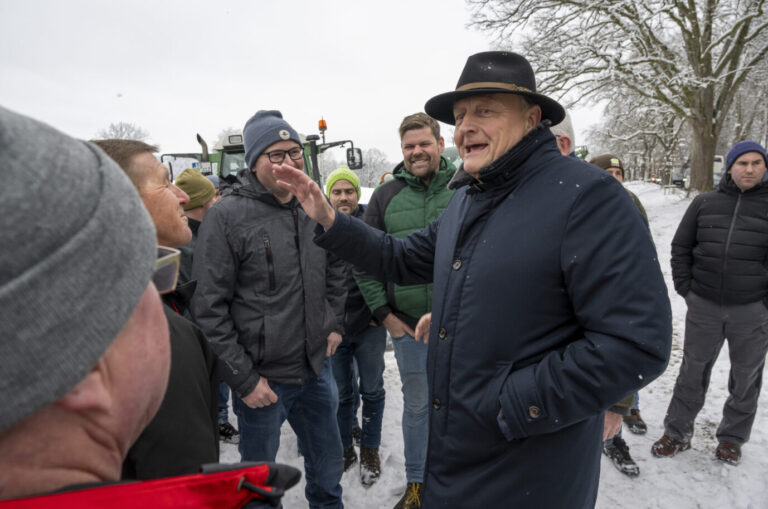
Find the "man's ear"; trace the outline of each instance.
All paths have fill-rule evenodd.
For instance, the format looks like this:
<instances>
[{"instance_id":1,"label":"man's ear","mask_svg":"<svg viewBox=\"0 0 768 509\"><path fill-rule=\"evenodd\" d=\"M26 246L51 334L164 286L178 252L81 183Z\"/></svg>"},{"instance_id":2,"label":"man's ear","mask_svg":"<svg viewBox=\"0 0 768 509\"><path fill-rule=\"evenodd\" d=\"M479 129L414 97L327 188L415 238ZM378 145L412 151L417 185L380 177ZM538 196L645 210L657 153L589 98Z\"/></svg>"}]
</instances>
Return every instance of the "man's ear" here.
<instances>
[{"instance_id":1,"label":"man's ear","mask_svg":"<svg viewBox=\"0 0 768 509\"><path fill-rule=\"evenodd\" d=\"M438 153L441 154L443 153L445 145L444 139L441 135L438 140L438 147L439 149Z\"/></svg>"},{"instance_id":2,"label":"man's ear","mask_svg":"<svg viewBox=\"0 0 768 509\"><path fill-rule=\"evenodd\" d=\"M570 154L572 151L572 144L571 140L568 136L562 135L558 139L558 145L561 149L561 152L564 151L566 155Z\"/></svg>"},{"instance_id":3,"label":"man's ear","mask_svg":"<svg viewBox=\"0 0 768 509\"><path fill-rule=\"evenodd\" d=\"M541 108L539 105L535 105L527 110L525 122L526 132L529 131L535 127L541 122L542 114Z\"/></svg>"},{"instance_id":4,"label":"man's ear","mask_svg":"<svg viewBox=\"0 0 768 509\"><path fill-rule=\"evenodd\" d=\"M112 396L108 388L106 381L103 360L100 360L98 364L74 387L66 394L55 403L69 410L78 411L92 409L108 410L111 406L112 402Z\"/></svg>"}]
</instances>

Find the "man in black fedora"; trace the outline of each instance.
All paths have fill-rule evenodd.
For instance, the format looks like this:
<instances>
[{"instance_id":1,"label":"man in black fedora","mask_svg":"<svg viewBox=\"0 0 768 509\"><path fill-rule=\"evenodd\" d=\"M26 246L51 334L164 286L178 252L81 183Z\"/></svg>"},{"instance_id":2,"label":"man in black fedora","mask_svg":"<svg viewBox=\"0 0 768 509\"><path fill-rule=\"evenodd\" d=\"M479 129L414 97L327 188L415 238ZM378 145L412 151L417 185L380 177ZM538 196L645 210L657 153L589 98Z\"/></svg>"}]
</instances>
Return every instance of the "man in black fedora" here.
<instances>
[{"instance_id":1,"label":"man in black fedora","mask_svg":"<svg viewBox=\"0 0 768 509\"><path fill-rule=\"evenodd\" d=\"M667 366L671 336L671 309L650 233L619 183L604 171L573 158L562 157L548 126L563 119L564 109L555 101L536 92L534 73L524 57L511 52L485 52L469 57L455 90L428 100L424 110L434 118L455 125L455 143L465 164L451 183L457 192L440 218L404 239L396 239L330 208L320 190L306 176L285 166L274 169L281 184L299 198L308 214L321 224L315 242L368 271L403 285L435 281L429 338L428 371L431 407L427 466L422 507L500 507L577 508L594 506L597 493L604 410L654 379Z\"/></svg>"}]
</instances>

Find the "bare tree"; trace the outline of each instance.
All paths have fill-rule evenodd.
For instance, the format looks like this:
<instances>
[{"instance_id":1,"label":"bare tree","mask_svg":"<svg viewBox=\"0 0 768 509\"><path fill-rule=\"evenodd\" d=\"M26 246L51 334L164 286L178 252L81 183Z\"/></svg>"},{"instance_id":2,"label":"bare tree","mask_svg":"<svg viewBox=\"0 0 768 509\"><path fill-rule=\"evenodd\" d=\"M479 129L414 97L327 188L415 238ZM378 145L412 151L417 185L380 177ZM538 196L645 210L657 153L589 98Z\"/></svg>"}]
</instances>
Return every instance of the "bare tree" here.
<instances>
[{"instance_id":1,"label":"bare tree","mask_svg":"<svg viewBox=\"0 0 768 509\"><path fill-rule=\"evenodd\" d=\"M218 135L214 147L219 148L223 147L224 145L228 144L228 136L235 134L242 134L242 129L230 126L221 130Z\"/></svg>"},{"instance_id":2,"label":"bare tree","mask_svg":"<svg viewBox=\"0 0 768 509\"><path fill-rule=\"evenodd\" d=\"M373 187L379 184L381 175L387 171L392 171L394 164L388 160L387 156L382 150L375 148L369 148L364 151L363 158L363 167L360 171L360 178L362 186Z\"/></svg>"},{"instance_id":3,"label":"bare tree","mask_svg":"<svg viewBox=\"0 0 768 509\"><path fill-rule=\"evenodd\" d=\"M663 103L643 101L630 92L626 95L620 94L609 101L605 109L604 122L590 131L588 137L592 154L613 153L624 159L628 168L626 179L657 177L670 184L672 172L686 159L688 144L682 140L689 134L685 120L678 117L674 111Z\"/></svg>"},{"instance_id":4,"label":"bare tree","mask_svg":"<svg viewBox=\"0 0 768 509\"><path fill-rule=\"evenodd\" d=\"M107 128L98 130L95 136L96 138L105 139L129 139L143 141L148 141L150 137L149 132L143 128L135 124L127 122L119 121L120 122L110 124Z\"/></svg>"},{"instance_id":5,"label":"bare tree","mask_svg":"<svg viewBox=\"0 0 768 509\"><path fill-rule=\"evenodd\" d=\"M680 118L685 119L691 131L691 187L700 191L712 188L712 164L718 140L737 92L768 52L768 42L763 36L768 25L764 10L765 0L467 0L472 9L473 25L481 30L495 33L500 44L509 46L512 36L524 30L523 51L531 60L542 83L541 91L577 101L604 98L622 90L628 90L644 101L664 104Z\"/></svg>"}]
</instances>

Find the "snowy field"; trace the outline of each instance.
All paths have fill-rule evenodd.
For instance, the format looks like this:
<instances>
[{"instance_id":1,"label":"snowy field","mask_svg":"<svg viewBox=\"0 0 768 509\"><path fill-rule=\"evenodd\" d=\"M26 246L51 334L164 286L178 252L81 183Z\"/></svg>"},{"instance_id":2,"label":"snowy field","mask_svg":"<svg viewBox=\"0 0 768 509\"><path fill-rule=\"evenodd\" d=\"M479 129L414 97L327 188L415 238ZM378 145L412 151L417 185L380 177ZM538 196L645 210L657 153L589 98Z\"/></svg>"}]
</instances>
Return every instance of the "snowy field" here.
<instances>
[{"instance_id":1,"label":"snowy field","mask_svg":"<svg viewBox=\"0 0 768 509\"><path fill-rule=\"evenodd\" d=\"M651 444L663 434L663 420L681 361L686 307L683 299L674 293L669 262L671 241L680 220L690 201L679 192L664 194L660 185L635 182L625 185L640 198L646 209L662 268L669 290L673 313L673 343L670 363L665 373L640 392L641 412L649 428L647 435L634 435L625 430L623 435L641 472L639 477L632 479L620 474L604 455L602 461L602 471L597 507L603 509L631 507L635 509L650 508L712 508L765 509L768 505L768 397L763 391L750 443L744 446L742 464L734 468L714 460L715 433L727 394L729 361L725 345L713 370L710 388L705 406L697 418L691 449L672 458L657 459L650 454ZM366 489L360 484L358 471L354 467L342 477L344 505L350 509L391 509L405 490L404 464L401 427L402 401L399 377L393 352L387 351L384 377L387 394L381 445L382 475L377 483ZM303 471L303 459L298 455L295 437L287 423L283 428L277 461L295 466ZM287 509L304 509L308 507L304 495L304 479L286 494L283 505ZM221 461L229 463L240 461L236 446L222 444Z\"/></svg>"}]
</instances>

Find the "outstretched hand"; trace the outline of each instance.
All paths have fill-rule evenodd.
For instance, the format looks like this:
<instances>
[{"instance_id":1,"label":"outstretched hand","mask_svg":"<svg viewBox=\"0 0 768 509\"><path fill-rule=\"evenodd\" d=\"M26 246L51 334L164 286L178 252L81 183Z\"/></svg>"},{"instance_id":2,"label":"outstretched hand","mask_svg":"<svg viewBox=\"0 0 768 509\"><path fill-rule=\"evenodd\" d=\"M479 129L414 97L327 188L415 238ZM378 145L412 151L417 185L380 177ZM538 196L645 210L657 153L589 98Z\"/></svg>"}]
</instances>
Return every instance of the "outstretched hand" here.
<instances>
[{"instance_id":1,"label":"outstretched hand","mask_svg":"<svg viewBox=\"0 0 768 509\"><path fill-rule=\"evenodd\" d=\"M321 225L327 230L332 226L335 220L335 212L319 187L308 175L292 166L285 164L272 164L274 174L277 178L277 185L288 191L296 197L309 217Z\"/></svg>"}]
</instances>

